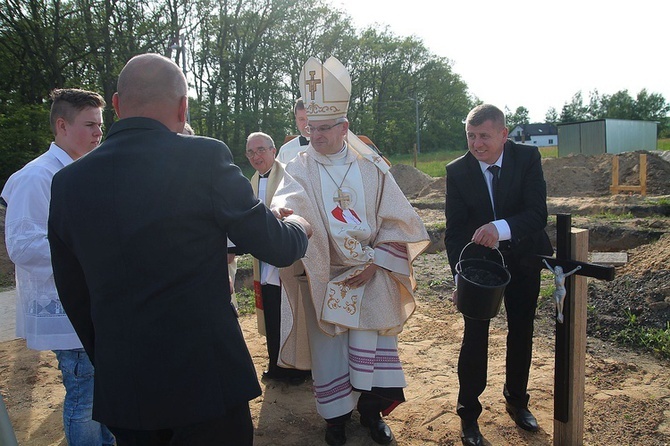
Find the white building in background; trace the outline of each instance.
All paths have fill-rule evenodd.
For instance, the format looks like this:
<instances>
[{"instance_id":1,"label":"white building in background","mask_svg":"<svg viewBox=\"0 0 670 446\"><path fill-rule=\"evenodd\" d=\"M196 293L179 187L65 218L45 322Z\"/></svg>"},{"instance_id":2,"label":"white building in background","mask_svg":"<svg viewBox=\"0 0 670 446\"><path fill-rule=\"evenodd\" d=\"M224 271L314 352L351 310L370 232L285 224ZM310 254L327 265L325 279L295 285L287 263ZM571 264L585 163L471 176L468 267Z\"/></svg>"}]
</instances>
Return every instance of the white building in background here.
<instances>
[{"instance_id":1,"label":"white building in background","mask_svg":"<svg viewBox=\"0 0 670 446\"><path fill-rule=\"evenodd\" d=\"M521 124L512 129L507 137L516 142L542 147L558 145L558 132L557 127L551 124Z\"/></svg>"}]
</instances>

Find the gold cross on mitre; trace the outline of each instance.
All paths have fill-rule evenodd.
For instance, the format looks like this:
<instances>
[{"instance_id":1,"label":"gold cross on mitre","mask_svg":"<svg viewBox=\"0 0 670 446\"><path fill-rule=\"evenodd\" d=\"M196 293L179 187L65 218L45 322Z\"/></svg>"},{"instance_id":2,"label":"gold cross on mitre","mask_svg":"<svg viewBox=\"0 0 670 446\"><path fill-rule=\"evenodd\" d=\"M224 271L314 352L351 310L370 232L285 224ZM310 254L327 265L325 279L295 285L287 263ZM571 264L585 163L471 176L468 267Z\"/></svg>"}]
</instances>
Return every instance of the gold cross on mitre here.
<instances>
[{"instance_id":1,"label":"gold cross on mitre","mask_svg":"<svg viewBox=\"0 0 670 446\"><path fill-rule=\"evenodd\" d=\"M351 203L351 195L345 192L338 188L338 192L336 197L333 198L333 201L338 203L341 208L345 210L349 208L349 204Z\"/></svg>"},{"instance_id":2,"label":"gold cross on mitre","mask_svg":"<svg viewBox=\"0 0 670 446\"><path fill-rule=\"evenodd\" d=\"M351 78L345 66L334 57L330 57L323 63L315 57L310 57L303 66L300 72L298 85L303 98L308 119L313 121L337 119L346 116L351 92Z\"/></svg>"},{"instance_id":3,"label":"gold cross on mitre","mask_svg":"<svg viewBox=\"0 0 670 446\"><path fill-rule=\"evenodd\" d=\"M309 71L310 79L306 80L305 83L309 88L309 92L311 96L311 100L315 100L315 93L317 89L317 85L321 83L321 79L315 79L314 77L316 73L316 71Z\"/></svg>"}]
</instances>

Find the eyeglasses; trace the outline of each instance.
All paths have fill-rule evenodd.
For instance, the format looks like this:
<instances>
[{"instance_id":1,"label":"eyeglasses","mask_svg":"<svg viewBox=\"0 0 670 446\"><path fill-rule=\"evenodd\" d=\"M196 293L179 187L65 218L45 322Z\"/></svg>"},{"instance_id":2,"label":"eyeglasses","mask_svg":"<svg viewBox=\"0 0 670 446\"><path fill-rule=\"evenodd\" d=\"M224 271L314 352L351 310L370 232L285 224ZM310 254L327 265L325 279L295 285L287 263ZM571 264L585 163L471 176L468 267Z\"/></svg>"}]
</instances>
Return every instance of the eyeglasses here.
<instances>
[{"instance_id":1,"label":"eyeglasses","mask_svg":"<svg viewBox=\"0 0 670 446\"><path fill-rule=\"evenodd\" d=\"M251 159L252 158L257 155L263 155L268 151L272 149L272 147L260 147L256 150L246 150L245 153L246 157Z\"/></svg>"},{"instance_id":2,"label":"eyeglasses","mask_svg":"<svg viewBox=\"0 0 670 446\"><path fill-rule=\"evenodd\" d=\"M322 125L317 127L310 125L307 126L307 131L311 134L315 133L318 131L320 133L324 133L341 124L343 124L343 122L338 122L338 123L331 125Z\"/></svg>"}]
</instances>

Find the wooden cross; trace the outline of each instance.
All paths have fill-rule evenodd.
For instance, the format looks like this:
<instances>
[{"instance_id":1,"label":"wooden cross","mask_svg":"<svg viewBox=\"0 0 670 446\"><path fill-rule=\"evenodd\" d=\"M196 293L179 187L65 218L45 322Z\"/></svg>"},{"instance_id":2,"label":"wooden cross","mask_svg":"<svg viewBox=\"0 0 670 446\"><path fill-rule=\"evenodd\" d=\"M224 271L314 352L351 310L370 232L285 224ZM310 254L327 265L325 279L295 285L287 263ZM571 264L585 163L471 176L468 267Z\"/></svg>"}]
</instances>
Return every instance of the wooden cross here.
<instances>
[{"instance_id":1,"label":"wooden cross","mask_svg":"<svg viewBox=\"0 0 670 446\"><path fill-rule=\"evenodd\" d=\"M338 188L338 192L336 197L333 198L333 201L338 203L338 204L341 208L345 210L349 208L349 204L351 201L351 195L345 192Z\"/></svg>"},{"instance_id":2,"label":"wooden cross","mask_svg":"<svg viewBox=\"0 0 670 446\"><path fill-rule=\"evenodd\" d=\"M535 261L540 262L540 267L545 267L544 260L553 268L559 266L567 272L579 267L572 275L565 278L566 295L563 308L564 322L556 324L554 401L554 446L565 445L576 446L583 445L586 336L587 306L587 288L586 277L610 281L614 279L615 271L614 267L598 265L585 262L588 258L588 230L571 228L571 214L557 214L556 258L545 256L535 256Z\"/></svg>"},{"instance_id":3,"label":"wooden cross","mask_svg":"<svg viewBox=\"0 0 670 446\"><path fill-rule=\"evenodd\" d=\"M314 77L316 73L316 71L309 71L310 79L305 81L309 88L309 91L311 95L311 100L315 100L315 93L317 89L317 85L321 83L321 79L315 79Z\"/></svg>"}]
</instances>

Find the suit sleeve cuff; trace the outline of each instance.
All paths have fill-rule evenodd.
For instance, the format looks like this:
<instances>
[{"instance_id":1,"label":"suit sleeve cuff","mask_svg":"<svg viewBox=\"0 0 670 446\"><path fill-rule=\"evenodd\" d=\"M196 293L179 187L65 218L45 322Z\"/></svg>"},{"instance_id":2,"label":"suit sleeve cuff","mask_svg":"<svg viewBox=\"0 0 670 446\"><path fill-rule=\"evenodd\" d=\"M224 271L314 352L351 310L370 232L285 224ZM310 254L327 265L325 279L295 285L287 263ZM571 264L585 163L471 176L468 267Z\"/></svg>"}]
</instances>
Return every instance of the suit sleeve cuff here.
<instances>
[{"instance_id":1,"label":"suit sleeve cuff","mask_svg":"<svg viewBox=\"0 0 670 446\"><path fill-rule=\"evenodd\" d=\"M492 222L496 228L498 232L499 236L499 241L511 240L511 230L506 220L497 220Z\"/></svg>"}]
</instances>

